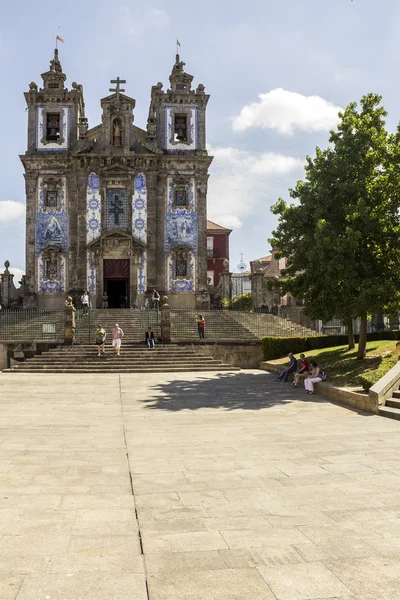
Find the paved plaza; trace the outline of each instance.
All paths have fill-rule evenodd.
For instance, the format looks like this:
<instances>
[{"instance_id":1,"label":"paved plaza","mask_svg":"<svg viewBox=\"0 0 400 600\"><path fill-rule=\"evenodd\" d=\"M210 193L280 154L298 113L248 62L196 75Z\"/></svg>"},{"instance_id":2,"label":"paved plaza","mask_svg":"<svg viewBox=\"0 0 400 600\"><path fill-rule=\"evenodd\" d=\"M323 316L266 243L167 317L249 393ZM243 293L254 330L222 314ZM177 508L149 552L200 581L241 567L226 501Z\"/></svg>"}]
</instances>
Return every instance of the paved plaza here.
<instances>
[{"instance_id":1,"label":"paved plaza","mask_svg":"<svg viewBox=\"0 0 400 600\"><path fill-rule=\"evenodd\" d=\"M275 376L255 370L220 374L84 375L0 374L0 600L304 600L308 599L353 600L400 600L400 422L355 412L275 381Z\"/></svg>"}]
</instances>

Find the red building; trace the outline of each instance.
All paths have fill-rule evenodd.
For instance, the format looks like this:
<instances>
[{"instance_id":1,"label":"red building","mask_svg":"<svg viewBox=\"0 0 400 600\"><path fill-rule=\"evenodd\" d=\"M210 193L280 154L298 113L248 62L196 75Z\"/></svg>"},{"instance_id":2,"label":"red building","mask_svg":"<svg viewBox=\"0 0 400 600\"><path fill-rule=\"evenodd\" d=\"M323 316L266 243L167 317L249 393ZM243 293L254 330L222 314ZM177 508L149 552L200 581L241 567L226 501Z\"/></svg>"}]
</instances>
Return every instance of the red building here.
<instances>
[{"instance_id":1,"label":"red building","mask_svg":"<svg viewBox=\"0 0 400 600\"><path fill-rule=\"evenodd\" d=\"M219 283L221 274L224 270L223 262L225 259L229 260L229 236L232 230L223 227L209 220L207 222L207 276L210 286L217 287Z\"/></svg>"}]
</instances>

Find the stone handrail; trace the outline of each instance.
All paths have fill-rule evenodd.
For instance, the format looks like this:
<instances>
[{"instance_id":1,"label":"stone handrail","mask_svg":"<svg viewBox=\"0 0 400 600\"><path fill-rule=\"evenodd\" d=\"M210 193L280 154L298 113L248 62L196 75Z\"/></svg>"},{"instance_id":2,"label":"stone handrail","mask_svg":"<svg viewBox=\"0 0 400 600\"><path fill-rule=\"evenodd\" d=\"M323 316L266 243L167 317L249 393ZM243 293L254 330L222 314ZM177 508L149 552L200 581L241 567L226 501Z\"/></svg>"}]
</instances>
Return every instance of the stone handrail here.
<instances>
[{"instance_id":1,"label":"stone handrail","mask_svg":"<svg viewBox=\"0 0 400 600\"><path fill-rule=\"evenodd\" d=\"M370 398L379 406L384 404L386 400L392 397L393 391L399 390L400 382L400 361L395 366L390 369L385 375L370 388L369 393Z\"/></svg>"}]
</instances>

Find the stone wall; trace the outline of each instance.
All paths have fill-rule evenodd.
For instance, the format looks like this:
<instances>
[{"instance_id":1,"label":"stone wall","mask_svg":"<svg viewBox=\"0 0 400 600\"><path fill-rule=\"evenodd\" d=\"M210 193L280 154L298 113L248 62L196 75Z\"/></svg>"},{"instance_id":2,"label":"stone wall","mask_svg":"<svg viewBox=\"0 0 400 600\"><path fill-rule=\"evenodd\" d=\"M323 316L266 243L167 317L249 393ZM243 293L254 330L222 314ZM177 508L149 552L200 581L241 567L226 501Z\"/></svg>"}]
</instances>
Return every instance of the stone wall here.
<instances>
[{"instance_id":1,"label":"stone wall","mask_svg":"<svg viewBox=\"0 0 400 600\"><path fill-rule=\"evenodd\" d=\"M223 342L219 342L214 344L209 343L203 344L202 343L192 344L192 348L198 351L200 346L201 350L205 356L210 356L227 364L245 369L257 369L263 357L263 353L261 343L255 342L245 343Z\"/></svg>"},{"instance_id":2,"label":"stone wall","mask_svg":"<svg viewBox=\"0 0 400 600\"><path fill-rule=\"evenodd\" d=\"M314 384L317 393L328 398L355 409L373 413L378 413L379 407L378 401L372 396L360 391L347 388L336 387L326 381ZM259 366L260 369L275 373L282 372L284 365L266 361L262 361Z\"/></svg>"}]
</instances>

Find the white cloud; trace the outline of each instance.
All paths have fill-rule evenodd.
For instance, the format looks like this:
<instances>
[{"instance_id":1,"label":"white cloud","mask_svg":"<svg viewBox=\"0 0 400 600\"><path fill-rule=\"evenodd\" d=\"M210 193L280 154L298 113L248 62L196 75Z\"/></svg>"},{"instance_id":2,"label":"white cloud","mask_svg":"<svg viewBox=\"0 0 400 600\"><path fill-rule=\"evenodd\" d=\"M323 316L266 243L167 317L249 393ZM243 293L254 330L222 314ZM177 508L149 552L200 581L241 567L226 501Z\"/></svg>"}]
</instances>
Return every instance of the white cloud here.
<instances>
[{"instance_id":1,"label":"white cloud","mask_svg":"<svg viewBox=\"0 0 400 600\"><path fill-rule=\"evenodd\" d=\"M273 153L256 154L229 147L214 147L208 146L208 152L215 157L211 167L208 197L208 218L220 224L232 228L239 228L244 217L254 212L257 207L267 200L275 201L276 186L283 176L296 171L300 172L304 165L304 161L294 157Z\"/></svg>"},{"instance_id":2,"label":"white cloud","mask_svg":"<svg viewBox=\"0 0 400 600\"><path fill-rule=\"evenodd\" d=\"M126 32L130 35L138 35L146 30L167 27L170 22L170 16L164 9L150 6L143 6L135 8L126 5L121 8L122 17L121 21Z\"/></svg>"},{"instance_id":3,"label":"white cloud","mask_svg":"<svg viewBox=\"0 0 400 600\"><path fill-rule=\"evenodd\" d=\"M14 284L17 288L19 287L19 283L23 275L25 275L25 271L19 268L15 267L10 267L9 270L14 276L13 280Z\"/></svg>"},{"instance_id":4,"label":"white cloud","mask_svg":"<svg viewBox=\"0 0 400 600\"><path fill-rule=\"evenodd\" d=\"M233 119L233 130L239 132L254 127L265 129L276 129L280 134L291 135L296 129L307 131L328 131L336 126L339 120L338 113L342 108L318 96L307 96L279 88L263 94L259 94L259 101L243 107L239 115Z\"/></svg>"},{"instance_id":5,"label":"white cloud","mask_svg":"<svg viewBox=\"0 0 400 600\"><path fill-rule=\"evenodd\" d=\"M0 222L6 222L25 216L25 204L19 202L8 200L0 201Z\"/></svg>"}]
</instances>

